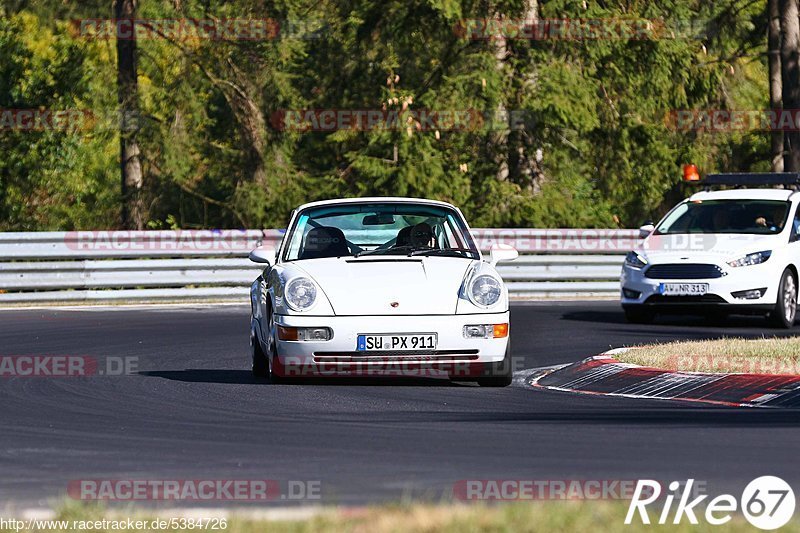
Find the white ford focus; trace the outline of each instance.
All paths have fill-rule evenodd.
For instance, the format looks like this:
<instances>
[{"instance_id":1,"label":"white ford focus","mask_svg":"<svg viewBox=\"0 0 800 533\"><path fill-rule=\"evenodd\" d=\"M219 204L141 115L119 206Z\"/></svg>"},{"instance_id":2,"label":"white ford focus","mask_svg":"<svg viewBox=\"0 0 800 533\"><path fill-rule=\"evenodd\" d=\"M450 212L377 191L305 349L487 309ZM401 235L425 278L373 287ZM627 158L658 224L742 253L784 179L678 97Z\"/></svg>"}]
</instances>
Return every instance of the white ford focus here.
<instances>
[{"instance_id":1,"label":"white ford focus","mask_svg":"<svg viewBox=\"0 0 800 533\"><path fill-rule=\"evenodd\" d=\"M701 184L708 188L677 205L658 225L640 228L646 238L640 248L628 254L623 269L621 283L621 302L629 321L637 323L651 322L657 313L678 312L695 312L723 318L729 314L760 314L768 316L775 326L788 329L794 325L796 315L800 258L800 195L797 191L768 188L742 188L711 191L710 186L798 185L799 176L795 174L722 174L708 176Z\"/></svg>"},{"instance_id":2,"label":"white ford focus","mask_svg":"<svg viewBox=\"0 0 800 533\"><path fill-rule=\"evenodd\" d=\"M252 261L266 264L264 272L251 287L251 337L253 374L277 381L303 376L352 375L446 376L456 380L475 380L485 386L505 386L511 383L512 371L509 350L509 306L507 290L495 268L496 262L515 259L518 252L510 247L495 247L490 261L484 262L461 212L452 205L436 201L402 198L365 198L316 202L301 206L292 213L287 230L279 249L258 248L249 255Z\"/></svg>"}]
</instances>

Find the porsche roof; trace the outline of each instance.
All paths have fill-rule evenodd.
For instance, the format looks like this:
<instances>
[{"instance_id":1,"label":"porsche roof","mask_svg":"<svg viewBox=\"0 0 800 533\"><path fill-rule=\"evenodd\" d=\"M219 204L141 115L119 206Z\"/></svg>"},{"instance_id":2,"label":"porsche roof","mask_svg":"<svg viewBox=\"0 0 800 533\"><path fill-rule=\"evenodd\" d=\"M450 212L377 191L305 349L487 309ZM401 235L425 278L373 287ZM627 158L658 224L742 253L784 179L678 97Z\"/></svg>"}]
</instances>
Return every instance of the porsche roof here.
<instances>
[{"instance_id":1,"label":"porsche roof","mask_svg":"<svg viewBox=\"0 0 800 533\"><path fill-rule=\"evenodd\" d=\"M456 207L449 203L435 200L404 197L363 197L361 198L351 198L335 199L312 202L301 205L297 209L298 211L307 209L308 208L341 204L366 203L388 202L393 203L423 204L428 205L435 205L452 208Z\"/></svg>"}]
</instances>

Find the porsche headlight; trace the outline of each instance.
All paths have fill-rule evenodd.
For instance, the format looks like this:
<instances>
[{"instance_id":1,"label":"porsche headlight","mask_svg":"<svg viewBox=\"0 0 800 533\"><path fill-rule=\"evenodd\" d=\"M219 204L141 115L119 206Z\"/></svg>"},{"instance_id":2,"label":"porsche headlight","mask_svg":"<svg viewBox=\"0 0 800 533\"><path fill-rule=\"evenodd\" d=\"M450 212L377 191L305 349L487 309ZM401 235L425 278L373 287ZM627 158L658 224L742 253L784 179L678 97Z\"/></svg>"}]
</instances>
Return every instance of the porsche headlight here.
<instances>
[{"instance_id":1,"label":"porsche headlight","mask_svg":"<svg viewBox=\"0 0 800 533\"><path fill-rule=\"evenodd\" d=\"M646 259L636 252L632 251L627 254L625 261L626 265L636 269L641 269L645 267L648 263Z\"/></svg>"},{"instance_id":2,"label":"porsche headlight","mask_svg":"<svg viewBox=\"0 0 800 533\"><path fill-rule=\"evenodd\" d=\"M494 277L490 275L483 274L475 277L470 283L467 291L469 299L476 305L482 307L490 307L498 302L502 294L502 287L501 282Z\"/></svg>"},{"instance_id":3,"label":"porsche headlight","mask_svg":"<svg viewBox=\"0 0 800 533\"><path fill-rule=\"evenodd\" d=\"M284 293L286 302L294 311L304 311L310 308L315 302L317 294L317 289L315 285L309 278L299 277L288 282Z\"/></svg>"},{"instance_id":4,"label":"porsche headlight","mask_svg":"<svg viewBox=\"0 0 800 533\"><path fill-rule=\"evenodd\" d=\"M728 265L735 268L746 266L758 265L767 261L771 257L772 251L762 251L760 252L753 253L732 261L728 262Z\"/></svg>"}]
</instances>

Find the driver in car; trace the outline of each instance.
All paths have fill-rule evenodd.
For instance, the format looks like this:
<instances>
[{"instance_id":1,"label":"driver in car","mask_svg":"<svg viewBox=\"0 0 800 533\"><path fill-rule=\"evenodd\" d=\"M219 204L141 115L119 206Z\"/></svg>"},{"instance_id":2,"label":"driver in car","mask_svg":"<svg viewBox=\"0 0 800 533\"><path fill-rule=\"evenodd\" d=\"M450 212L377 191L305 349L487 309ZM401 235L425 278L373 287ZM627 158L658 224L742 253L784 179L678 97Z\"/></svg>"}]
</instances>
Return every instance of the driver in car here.
<instances>
[{"instance_id":1,"label":"driver in car","mask_svg":"<svg viewBox=\"0 0 800 533\"><path fill-rule=\"evenodd\" d=\"M782 206L775 207L770 215L760 216L755 220L755 224L759 227L768 228L772 231L779 231L783 228L786 208Z\"/></svg>"},{"instance_id":2,"label":"driver in car","mask_svg":"<svg viewBox=\"0 0 800 533\"><path fill-rule=\"evenodd\" d=\"M401 229L398 233L394 247L435 248L436 244L432 228L429 224L423 222L414 226L409 226Z\"/></svg>"}]
</instances>

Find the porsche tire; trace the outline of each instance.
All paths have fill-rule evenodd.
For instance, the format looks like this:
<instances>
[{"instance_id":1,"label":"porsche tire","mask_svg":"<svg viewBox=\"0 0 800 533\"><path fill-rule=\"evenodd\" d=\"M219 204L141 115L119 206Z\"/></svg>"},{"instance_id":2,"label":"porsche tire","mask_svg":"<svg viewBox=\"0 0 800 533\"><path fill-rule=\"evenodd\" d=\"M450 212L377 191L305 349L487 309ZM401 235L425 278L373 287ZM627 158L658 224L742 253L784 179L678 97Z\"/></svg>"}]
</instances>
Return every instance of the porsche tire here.
<instances>
[{"instance_id":1,"label":"porsche tire","mask_svg":"<svg viewBox=\"0 0 800 533\"><path fill-rule=\"evenodd\" d=\"M481 387L506 387L511 385L513 380L513 373L511 357L510 343L509 341L504 358L500 363L492 363L488 365L487 375L478 379L477 382Z\"/></svg>"},{"instance_id":2,"label":"porsche tire","mask_svg":"<svg viewBox=\"0 0 800 533\"><path fill-rule=\"evenodd\" d=\"M264 379L269 377L270 372L269 367L269 363L261 348L260 342L255 335L251 340L252 368L252 372L253 376L259 379Z\"/></svg>"}]
</instances>

